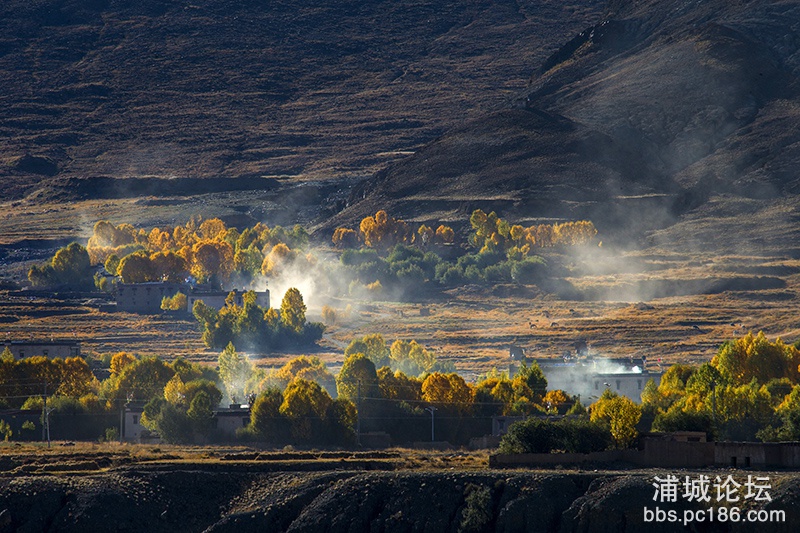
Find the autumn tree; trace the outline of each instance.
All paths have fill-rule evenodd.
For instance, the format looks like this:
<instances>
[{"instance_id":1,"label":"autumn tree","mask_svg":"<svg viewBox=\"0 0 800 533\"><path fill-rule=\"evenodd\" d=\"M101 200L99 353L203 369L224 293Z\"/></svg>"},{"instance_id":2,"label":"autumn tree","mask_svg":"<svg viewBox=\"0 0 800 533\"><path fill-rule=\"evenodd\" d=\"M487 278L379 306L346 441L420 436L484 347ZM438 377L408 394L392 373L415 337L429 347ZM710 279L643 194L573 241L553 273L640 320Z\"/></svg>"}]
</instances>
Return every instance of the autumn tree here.
<instances>
[{"instance_id":1,"label":"autumn tree","mask_svg":"<svg viewBox=\"0 0 800 533\"><path fill-rule=\"evenodd\" d=\"M377 384L377 373L374 363L362 353L355 353L346 357L339 373L336 378L337 393L339 397L357 401L360 392L361 397L373 395L378 389Z\"/></svg>"},{"instance_id":2,"label":"autumn tree","mask_svg":"<svg viewBox=\"0 0 800 533\"><path fill-rule=\"evenodd\" d=\"M471 410L474 399L474 392L466 383L461 376L455 373L446 374L434 372L425 379L422 384L422 396L423 400L441 408L448 409L452 409L460 413L465 414Z\"/></svg>"},{"instance_id":3,"label":"autumn tree","mask_svg":"<svg viewBox=\"0 0 800 533\"><path fill-rule=\"evenodd\" d=\"M393 367L402 371L407 374L416 375L420 375L424 373L433 371L436 365L437 360L434 354L424 348L414 340L409 341L397 340L391 345L390 352L391 363Z\"/></svg>"},{"instance_id":4,"label":"autumn tree","mask_svg":"<svg viewBox=\"0 0 800 533\"><path fill-rule=\"evenodd\" d=\"M28 278L34 287L68 286L77 289L86 289L93 286L93 281L90 265L89 254L83 246L77 243L72 243L67 246L58 250L48 263L44 265L31 267L28 273Z\"/></svg>"},{"instance_id":5,"label":"autumn tree","mask_svg":"<svg viewBox=\"0 0 800 533\"><path fill-rule=\"evenodd\" d=\"M422 401L422 380L409 376L398 370L393 372L390 367L384 366L377 371L378 387L380 391L380 396L385 399L399 401L412 402L416 403Z\"/></svg>"},{"instance_id":6,"label":"autumn tree","mask_svg":"<svg viewBox=\"0 0 800 533\"><path fill-rule=\"evenodd\" d=\"M79 357L65 358L62 365L60 384L56 392L60 395L75 398L80 398L88 394L96 393L99 389L99 382L89 367L85 359Z\"/></svg>"},{"instance_id":7,"label":"autumn tree","mask_svg":"<svg viewBox=\"0 0 800 533\"><path fill-rule=\"evenodd\" d=\"M638 434L636 426L641 418L642 412L640 407L627 397L617 395L607 388L599 399L591 406L590 421L605 424L608 428L615 443L618 448L626 448L630 446Z\"/></svg>"},{"instance_id":8,"label":"autumn tree","mask_svg":"<svg viewBox=\"0 0 800 533\"><path fill-rule=\"evenodd\" d=\"M266 388L266 386L275 386L283 390L291 381L298 378L316 382L322 386L331 394L336 393L336 383L335 378L328 370L325 364L317 356L307 356L303 355L291 359L282 367L274 373L266 377L262 384L262 388Z\"/></svg>"},{"instance_id":9,"label":"autumn tree","mask_svg":"<svg viewBox=\"0 0 800 533\"><path fill-rule=\"evenodd\" d=\"M437 244L453 244L455 239L455 234L452 228L448 226L444 225L439 225L436 230L434 237L434 242Z\"/></svg>"},{"instance_id":10,"label":"autumn tree","mask_svg":"<svg viewBox=\"0 0 800 533\"><path fill-rule=\"evenodd\" d=\"M155 280L155 272L149 256L146 251L139 251L127 255L121 259L117 268L117 273L122 279L123 283L141 283Z\"/></svg>"},{"instance_id":11,"label":"autumn tree","mask_svg":"<svg viewBox=\"0 0 800 533\"><path fill-rule=\"evenodd\" d=\"M405 222L399 219L395 219L389 216L386 211L380 210L373 216L368 216L361 221L359 228L359 233L362 240L366 246L379 249L386 249L390 248L396 244L409 242L412 235L411 230Z\"/></svg>"},{"instance_id":12,"label":"autumn tree","mask_svg":"<svg viewBox=\"0 0 800 533\"><path fill-rule=\"evenodd\" d=\"M786 377L796 384L800 378L798 367L800 363L800 351L792 345L785 344L780 338L771 343L762 331L755 335L749 333L741 338L724 343L710 363L718 369L723 376L734 384L739 385L747 383L754 378L760 383L767 383L770 379Z\"/></svg>"},{"instance_id":13,"label":"autumn tree","mask_svg":"<svg viewBox=\"0 0 800 533\"><path fill-rule=\"evenodd\" d=\"M346 357L358 353L364 354L374 365L377 368L384 366L389 362L390 351L385 340L381 334L369 334L359 339L353 339L347 347L344 353Z\"/></svg>"},{"instance_id":14,"label":"autumn tree","mask_svg":"<svg viewBox=\"0 0 800 533\"><path fill-rule=\"evenodd\" d=\"M333 244L338 248L355 248L358 244L358 235L356 231L348 228L340 227L335 230L332 237Z\"/></svg>"},{"instance_id":15,"label":"autumn tree","mask_svg":"<svg viewBox=\"0 0 800 533\"><path fill-rule=\"evenodd\" d=\"M111 357L110 364L110 371L112 375L118 375L122 372L124 368L133 363L138 359L133 355L129 353L125 352L118 352Z\"/></svg>"},{"instance_id":16,"label":"autumn tree","mask_svg":"<svg viewBox=\"0 0 800 533\"><path fill-rule=\"evenodd\" d=\"M157 357L144 357L124 366L120 373L103 383L103 388L106 396L111 402L132 400L141 401L147 401L154 397L163 397L164 388L169 380L173 377L174 372L170 366Z\"/></svg>"},{"instance_id":17,"label":"autumn tree","mask_svg":"<svg viewBox=\"0 0 800 533\"><path fill-rule=\"evenodd\" d=\"M220 282L227 281L233 269L233 249L231 245L225 241L204 241L197 242L192 248L192 263L190 269L191 274L197 278L199 282L207 282L214 278Z\"/></svg>"},{"instance_id":18,"label":"autumn tree","mask_svg":"<svg viewBox=\"0 0 800 533\"><path fill-rule=\"evenodd\" d=\"M251 415L250 426L254 433L263 440L276 444L287 440L289 432L289 425L280 410L284 401L283 394L279 388L268 388L259 394L251 408Z\"/></svg>"},{"instance_id":19,"label":"autumn tree","mask_svg":"<svg viewBox=\"0 0 800 533\"><path fill-rule=\"evenodd\" d=\"M305 314L307 309L304 303L302 295L298 289L294 288L289 288L284 296L281 305L281 321L287 327L295 331L301 331L305 323Z\"/></svg>"},{"instance_id":20,"label":"autumn tree","mask_svg":"<svg viewBox=\"0 0 800 533\"><path fill-rule=\"evenodd\" d=\"M183 405L185 401L185 386L179 374L175 374L167 383L164 388L164 399L168 402L174 405Z\"/></svg>"},{"instance_id":21,"label":"autumn tree","mask_svg":"<svg viewBox=\"0 0 800 533\"><path fill-rule=\"evenodd\" d=\"M324 423L329 408L332 404L332 400L328 393L315 382L301 379L296 379L289 384L284 392L283 399L279 412L289 420L291 434L293 438L302 443L306 443L311 441L320 434L324 427Z\"/></svg>"},{"instance_id":22,"label":"autumn tree","mask_svg":"<svg viewBox=\"0 0 800 533\"><path fill-rule=\"evenodd\" d=\"M162 310L177 311L186 311L188 304L188 300L185 294L181 292L177 292L171 297L166 296L162 298L161 307Z\"/></svg>"},{"instance_id":23,"label":"autumn tree","mask_svg":"<svg viewBox=\"0 0 800 533\"><path fill-rule=\"evenodd\" d=\"M177 282L182 282L186 277L188 270L186 262L184 258L171 251L164 251L155 253L150 256L150 263L151 275L154 280Z\"/></svg>"}]
</instances>

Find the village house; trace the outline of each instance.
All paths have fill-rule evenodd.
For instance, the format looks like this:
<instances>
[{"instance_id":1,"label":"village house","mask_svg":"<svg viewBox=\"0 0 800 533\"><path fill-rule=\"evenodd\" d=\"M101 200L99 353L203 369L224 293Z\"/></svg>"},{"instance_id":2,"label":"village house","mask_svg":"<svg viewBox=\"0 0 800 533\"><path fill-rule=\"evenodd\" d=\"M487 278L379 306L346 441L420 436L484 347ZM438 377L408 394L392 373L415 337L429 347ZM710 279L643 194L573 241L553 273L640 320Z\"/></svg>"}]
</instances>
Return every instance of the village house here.
<instances>
[{"instance_id":1,"label":"village house","mask_svg":"<svg viewBox=\"0 0 800 533\"><path fill-rule=\"evenodd\" d=\"M22 359L35 356L42 356L52 358L64 358L81 356L81 344L76 340L43 340L39 339L21 340L7 340L4 343L4 349L8 348L16 360Z\"/></svg>"},{"instance_id":2,"label":"village house","mask_svg":"<svg viewBox=\"0 0 800 533\"><path fill-rule=\"evenodd\" d=\"M641 403L641 395L647 383L651 378L658 387L662 375L662 371L652 371L646 367L646 360L608 359L597 358L580 360L538 359L537 362L547 380L549 390L560 389L571 395L580 397L582 402L588 405L599 398L606 389L628 398L637 403Z\"/></svg>"},{"instance_id":3,"label":"village house","mask_svg":"<svg viewBox=\"0 0 800 533\"><path fill-rule=\"evenodd\" d=\"M228 291L192 290L187 295L188 310L191 311L196 301L201 301L205 304L218 310L222 309L225 305L227 299L231 292L234 294L234 303L239 306L243 306L243 299L244 291L235 290ZM269 308L270 304L269 290L256 291L256 304L261 307Z\"/></svg>"},{"instance_id":4,"label":"village house","mask_svg":"<svg viewBox=\"0 0 800 533\"><path fill-rule=\"evenodd\" d=\"M233 404L228 407L214 410L214 427L218 436L223 439L232 441L236 439L236 431L240 428L247 426L250 422L250 405L243 405ZM158 438L143 425L141 421L143 410L142 406L128 406L125 410L123 423L122 440L129 442L146 442L151 443Z\"/></svg>"},{"instance_id":5,"label":"village house","mask_svg":"<svg viewBox=\"0 0 800 533\"><path fill-rule=\"evenodd\" d=\"M209 306L218 310L225 306L228 295L233 292L236 305L243 305L243 292L236 289L230 291L216 290L195 286L188 283L160 282L147 282L145 283L125 284L121 283L117 284L115 293L118 311L147 314L157 314L162 312L161 306L163 298L172 297L179 292L187 296L187 308L183 311L190 312L198 299ZM259 306L268 308L270 304L269 290L256 291L256 302Z\"/></svg>"}]
</instances>

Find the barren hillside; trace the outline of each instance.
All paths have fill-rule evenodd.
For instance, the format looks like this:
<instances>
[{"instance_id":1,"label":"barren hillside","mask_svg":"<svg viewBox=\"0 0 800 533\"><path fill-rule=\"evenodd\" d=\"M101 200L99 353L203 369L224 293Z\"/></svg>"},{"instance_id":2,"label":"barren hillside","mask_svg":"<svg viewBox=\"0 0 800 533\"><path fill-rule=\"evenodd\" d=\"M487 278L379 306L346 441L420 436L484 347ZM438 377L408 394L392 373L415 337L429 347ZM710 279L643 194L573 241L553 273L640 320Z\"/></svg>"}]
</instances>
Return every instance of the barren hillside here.
<instances>
[{"instance_id":1,"label":"barren hillside","mask_svg":"<svg viewBox=\"0 0 800 533\"><path fill-rule=\"evenodd\" d=\"M798 142L800 138L798 89L800 9L795 2L720 2L611 1L602 21L571 37L560 49L540 64L525 93L510 107L484 115L457 128L363 184L351 197L352 207L340 215L340 221L358 217L380 205L409 216L421 216L435 204L441 216L462 217L472 209L489 204L517 219L590 217L607 236L642 237L647 230L667 228L680 220L704 222L688 225L690 234L707 222L729 224L731 215L740 218L739 229L751 241L780 239L785 245L796 217ZM792 206L778 224L761 225L777 198ZM699 242L732 250L738 245L734 238ZM659 242L690 241L684 233L663 234ZM722 208L710 219L709 199Z\"/></svg>"},{"instance_id":2,"label":"barren hillside","mask_svg":"<svg viewBox=\"0 0 800 533\"><path fill-rule=\"evenodd\" d=\"M115 178L137 176L206 178L275 175L318 177L366 176L430 141L453 125L502 105L522 90L532 70L572 34L599 19L600 0L577 0L567 3L544 0L413 1L261 2L251 0L197 1L148 0L131 3L117 0L9 0L0 6L0 169L4 197L19 197L52 177L109 176Z\"/></svg>"}]
</instances>

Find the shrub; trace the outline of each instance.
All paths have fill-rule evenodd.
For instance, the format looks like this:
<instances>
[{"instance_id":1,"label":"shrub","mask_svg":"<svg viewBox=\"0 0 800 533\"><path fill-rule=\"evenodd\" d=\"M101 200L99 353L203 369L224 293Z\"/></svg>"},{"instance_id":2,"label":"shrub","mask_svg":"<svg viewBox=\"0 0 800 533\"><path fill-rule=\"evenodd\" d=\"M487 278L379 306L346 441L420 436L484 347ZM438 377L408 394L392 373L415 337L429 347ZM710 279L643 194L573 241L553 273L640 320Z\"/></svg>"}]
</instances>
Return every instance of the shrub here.
<instances>
[{"instance_id":1,"label":"shrub","mask_svg":"<svg viewBox=\"0 0 800 533\"><path fill-rule=\"evenodd\" d=\"M499 449L501 453L515 454L520 453L549 453L555 451L562 451L570 453L586 453L607 449L611 443L611 435L603 426L583 419L563 419L556 422L538 418L532 418L525 421L515 423L510 428L507 434L503 436Z\"/></svg>"}]
</instances>

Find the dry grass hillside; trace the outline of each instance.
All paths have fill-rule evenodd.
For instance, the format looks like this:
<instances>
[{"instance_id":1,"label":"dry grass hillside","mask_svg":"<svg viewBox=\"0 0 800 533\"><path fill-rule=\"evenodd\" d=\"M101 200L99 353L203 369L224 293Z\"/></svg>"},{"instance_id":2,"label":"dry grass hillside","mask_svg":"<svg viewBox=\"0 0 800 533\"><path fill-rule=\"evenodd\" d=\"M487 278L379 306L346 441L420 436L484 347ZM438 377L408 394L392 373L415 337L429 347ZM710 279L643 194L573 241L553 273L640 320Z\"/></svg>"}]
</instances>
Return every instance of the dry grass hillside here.
<instances>
[{"instance_id":1,"label":"dry grass hillside","mask_svg":"<svg viewBox=\"0 0 800 533\"><path fill-rule=\"evenodd\" d=\"M38 187L50 177L110 176L114 178L144 176L201 178L276 175L323 177L364 177L435 138L452 125L504 104L522 90L534 67L571 35L599 18L600 0L576 0L568 3L539 0L489 2L423 1L401 3L382 0L323 2L259 2L250 0L198 1L190 4L160 0L130 3L117 0L44 0L33 2L11 0L0 6L0 139L0 174L4 181L2 197L18 197Z\"/></svg>"}]
</instances>

